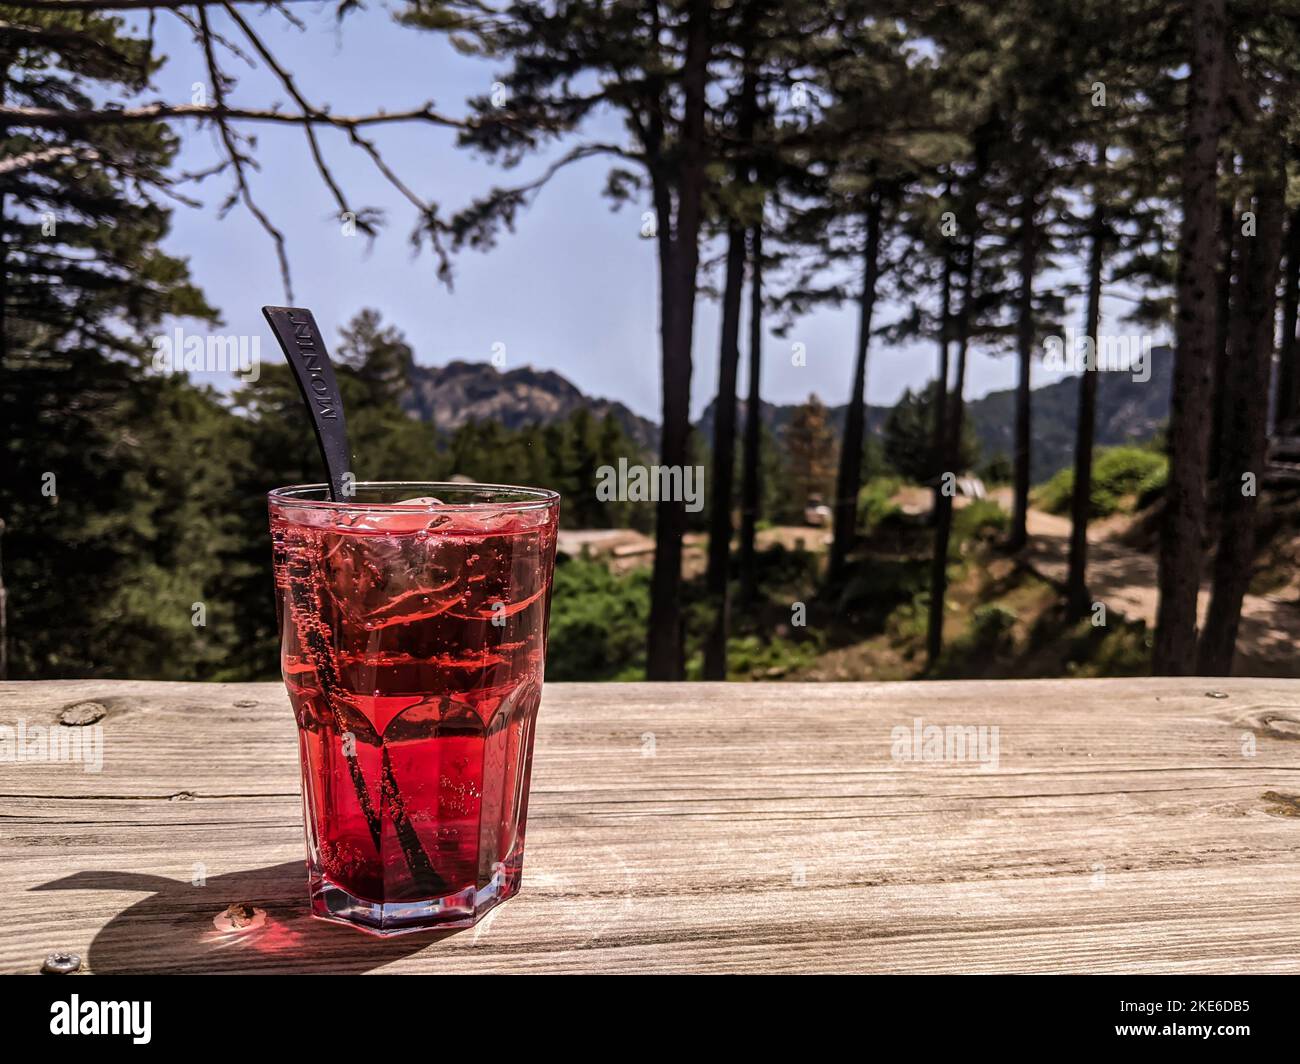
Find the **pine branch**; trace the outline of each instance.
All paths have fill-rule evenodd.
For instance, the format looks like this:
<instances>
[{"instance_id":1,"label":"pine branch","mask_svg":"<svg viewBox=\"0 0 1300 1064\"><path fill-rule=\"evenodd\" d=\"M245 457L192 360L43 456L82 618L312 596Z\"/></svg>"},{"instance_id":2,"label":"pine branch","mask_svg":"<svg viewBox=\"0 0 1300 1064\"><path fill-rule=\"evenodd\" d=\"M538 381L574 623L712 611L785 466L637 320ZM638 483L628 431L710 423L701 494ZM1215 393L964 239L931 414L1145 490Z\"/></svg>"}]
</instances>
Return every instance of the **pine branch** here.
<instances>
[{"instance_id":1,"label":"pine branch","mask_svg":"<svg viewBox=\"0 0 1300 1064\"><path fill-rule=\"evenodd\" d=\"M229 120L261 121L288 124L316 123L346 130L354 130L365 126L414 121L423 121L448 128L473 129L474 123L450 118L433 111L431 103L407 111L349 116L334 115L327 111L313 110L306 114L288 113L273 109L256 109L233 107L220 103L211 105L158 103L135 108L67 109L15 106L0 106L0 123L17 128L66 128L88 125L146 123L160 120L194 118L219 122Z\"/></svg>"},{"instance_id":2,"label":"pine branch","mask_svg":"<svg viewBox=\"0 0 1300 1064\"><path fill-rule=\"evenodd\" d=\"M235 43L209 27L208 32L212 40L241 60L250 68L256 67L251 58ZM198 20L186 12L178 9L172 9L171 13L186 25L192 31L195 41L199 41L203 31Z\"/></svg>"},{"instance_id":3,"label":"pine branch","mask_svg":"<svg viewBox=\"0 0 1300 1064\"><path fill-rule=\"evenodd\" d=\"M200 179L230 170L236 185L222 211L241 201L275 243L286 292L292 302L290 274L284 235L255 201L247 170L257 168L257 161L246 151L246 139L235 131L236 122L264 122L303 126L314 165L337 206L340 216L352 216L357 228L371 237L376 236L375 212L353 210L325 158L317 130L322 127L342 130L371 160L383 178L419 212L419 221L411 239L418 244L426 235L438 261L439 276L448 281L451 262L442 241L446 228L437 216L437 207L414 192L385 161L374 141L362 134L364 127L405 122L423 122L468 133L488 127L512 128L508 115L458 120L435 111L433 101L402 111L338 116L306 99L292 75L237 7L248 0L202 0L198 3L148 3L137 0L23 0L14 6L35 10L77 10L149 8L151 20L158 9L171 12L191 29L203 52L213 90L212 103L174 104L162 101L142 106L68 109L28 106L0 106L0 125L19 129L76 130L91 126L111 126L191 119L216 125L225 156L219 164L196 174L182 175L182 179ZM219 34L208 18L206 8L219 3L289 96L294 110L282 109L278 103L269 108L233 107L226 96L235 82L220 68L217 52L220 46L253 67L255 61L235 42ZM54 160L55 156L7 161L8 172L28 168ZM278 11L292 23L302 25L280 0L264 0L266 8Z\"/></svg>"},{"instance_id":4,"label":"pine branch","mask_svg":"<svg viewBox=\"0 0 1300 1064\"><path fill-rule=\"evenodd\" d=\"M223 7L301 110L305 118L303 125L313 160L322 179L334 198L342 218L350 213L356 221L357 228L372 238L376 235L375 227L359 213L351 209L342 190L334 178L325 161L315 129L315 123L309 116L320 109L310 104L301 93L291 75L278 61L247 21L242 18L230 0L224 0Z\"/></svg>"},{"instance_id":5,"label":"pine branch","mask_svg":"<svg viewBox=\"0 0 1300 1064\"><path fill-rule=\"evenodd\" d=\"M469 207L457 213L447 227L451 234L454 248L469 245L483 250L492 246L497 226L512 228L515 214L558 173L573 163L599 155L612 155L645 163L645 158L613 144L593 142L576 146L552 163L536 178L523 184L506 188L495 188L487 195L478 199Z\"/></svg>"},{"instance_id":6,"label":"pine branch","mask_svg":"<svg viewBox=\"0 0 1300 1064\"><path fill-rule=\"evenodd\" d=\"M175 10L182 7L200 7L224 4L226 0L5 0L6 7L48 12L125 11L129 10L156 9ZM232 0L237 3L259 3L266 7L277 6L284 3L307 2L307 0Z\"/></svg>"},{"instance_id":7,"label":"pine branch","mask_svg":"<svg viewBox=\"0 0 1300 1064\"><path fill-rule=\"evenodd\" d=\"M0 20L0 34L5 35L7 47L49 48L69 52L92 53L104 59L135 70L139 70L139 65L119 50L82 31L56 26L46 26L19 24Z\"/></svg>"},{"instance_id":8,"label":"pine branch","mask_svg":"<svg viewBox=\"0 0 1300 1064\"><path fill-rule=\"evenodd\" d=\"M100 160L100 153L89 147L60 146L0 159L0 175L31 170L51 162L67 159L74 159L78 161L94 162Z\"/></svg>"},{"instance_id":9,"label":"pine branch","mask_svg":"<svg viewBox=\"0 0 1300 1064\"><path fill-rule=\"evenodd\" d=\"M421 220L415 231L417 235L423 230L429 237L431 246L439 262L439 276L449 283L450 261L441 241L442 226L437 217L436 207L423 199L408 186L385 161L375 143L359 133L359 122L344 127L351 142L366 153L382 176L419 212ZM343 212L349 212L343 194L325 165L313 127L317 116L324 113L309 103L299 90L291 75L277 59L248 23L241 17L230 3L225 3L226 11L238 25L290 95L300 107L314 158L321 174ZM357 225L370 235L374 235L374 227L351 211L357 219Z\"/></svg>"},{"instance_id":10,"label":"pine branch","mask_svg":"<svg viewBox=\"0 0 1300 1064\"><path fill-rule=\"evenodd\" d=\"M262 227L273 238L288 302L292 304L294 300L285 240L281 231L275 226L253 198L245 171L245 164L251 161L240 151L236 136L225 117L217 117L217 124L221 139L233 167L238 195ZM217 64L205 7L197 8L206 65L213 84L213 93L218 108L225 110L224 75Z\"/></svg>"}]
</instances>

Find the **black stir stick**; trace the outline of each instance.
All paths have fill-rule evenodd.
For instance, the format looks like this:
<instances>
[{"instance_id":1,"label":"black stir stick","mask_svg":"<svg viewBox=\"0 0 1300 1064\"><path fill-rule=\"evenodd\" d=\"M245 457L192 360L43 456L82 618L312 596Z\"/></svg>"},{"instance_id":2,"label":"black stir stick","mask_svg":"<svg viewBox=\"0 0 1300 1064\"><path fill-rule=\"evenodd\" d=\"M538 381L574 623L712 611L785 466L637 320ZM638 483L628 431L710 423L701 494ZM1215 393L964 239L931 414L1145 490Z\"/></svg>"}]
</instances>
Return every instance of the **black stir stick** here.
<instances>
[{"instance_id":1,"label":"black stir stick","mask_svg":"<svg viewBox=\"0 0 1300 1064\"><path fill-rule=\"evenodd\" d=\"M266 306L262 309L290 366L311 418L314 431L329 481L331 500L342 501L352 495L351 456L342 401L334 371L319 329L311 312L304 308Z\"/></svg>"},{"instance_id":2,"label":"black stir stick","mask_svg":"<svg viewBox=\"0 0 1300 1064\"><path fill-rule=\"evenodd\" d=\"M355 479L350 470L351 455L341 394L321 333L311 312L304 308L266 306L262 309L292 370L310 416L329 482L331 500L344 502L354 494ZM346 718L355 714L340 688L324 626L320 624L320 595L313 573L290 573L290 602L315 671L340 733L356 730L348 727ZM389 812L400 845L416 885L432 894L445 893L446 885L432 865L409 818L386 749L382 753L381 810ZM382 827L356 756L348 757L351 778L377 852L382 858Z\"/></svg>"}]
</instances>

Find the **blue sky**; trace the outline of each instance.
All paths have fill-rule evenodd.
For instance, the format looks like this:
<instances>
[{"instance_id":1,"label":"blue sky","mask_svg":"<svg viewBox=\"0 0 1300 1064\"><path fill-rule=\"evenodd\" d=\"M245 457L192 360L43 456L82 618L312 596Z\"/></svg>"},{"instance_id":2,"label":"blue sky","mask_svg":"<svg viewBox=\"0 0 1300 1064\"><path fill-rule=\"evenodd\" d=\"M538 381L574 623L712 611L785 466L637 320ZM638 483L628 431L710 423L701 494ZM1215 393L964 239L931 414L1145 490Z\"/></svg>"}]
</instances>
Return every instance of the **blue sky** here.
<instances>
[{"instance_id":1,"label":"blue sky","mask_svg":"<svg viewBox=\"0 0 1300 1064\"><path fill-rule=\"evenodd\" d=\"M506 369L527 364L561 372L590 395L613 398L657 421L660 409L656 273L653 242L640 238L641 205L613 212L601 193L609 161L593 158L558 175L492 252L458 255L453 292L438 282L430 253L413 254L407 238L415 219L411 208L340 131L320 131L329 165L354 204L382 207L388 223L372 247L363 236L343 236L328 191L314 170L301 128L244 124L257 138L261 171L250 175L256 199L288 237L296 301L312 308L328 336L363 306L373 306L405 332L422 364L488 360L495 344L505 343ZM406 109L432 99L442 113L464 114L466 97L491 91L494 64L457 54L443 36L397 26L383 6L351 15L338 28L328 5L293 4L306 29L296 30L279 13L242 8L308 98L341 114ZM230 184L223 174L197 187L204 209L177 207L167 248L189 260L195 278L225 317L223 332L263 335L264 351L270 342L259 307L285 301L271 240L242 206L217 217ZM454 133L418 122L370 129L389 163L418 194L453 211L494 185L518 182L541 172L544 159L530 159L509 173L454 146ZM766 337L762 389L769 402L798 402L814 392L831 404L847 401L856 324L852 307L810 315L785 338ZM918 387L934 372L933 345L891 348L872 343L867 401L892 404L907 386ZM194 83L208 81L201 54L181 21L162 12L157 31L160 50L170 58L159 79L164 99L189 102ZM701 298L697 311L692 408L696 415L715 394L719 313L714 302ZM229 102L256 108L287 98L267 72L228 57L223 65L240 80ZM1014 383L1014 360L974 353L967 394L973 397ZM181 169L199 170L219 159L215 130L182 125ZM217 8L211 8L214 29L235 38L238 31ZM612 115L594 129L607 138L622 135ZM808 364L792 365L791 344L805 344ZM1054 378L1041 367L1035 367L1035 387ZM886 305L881 321L897 315Z\"/></svg>"}]
</instances>

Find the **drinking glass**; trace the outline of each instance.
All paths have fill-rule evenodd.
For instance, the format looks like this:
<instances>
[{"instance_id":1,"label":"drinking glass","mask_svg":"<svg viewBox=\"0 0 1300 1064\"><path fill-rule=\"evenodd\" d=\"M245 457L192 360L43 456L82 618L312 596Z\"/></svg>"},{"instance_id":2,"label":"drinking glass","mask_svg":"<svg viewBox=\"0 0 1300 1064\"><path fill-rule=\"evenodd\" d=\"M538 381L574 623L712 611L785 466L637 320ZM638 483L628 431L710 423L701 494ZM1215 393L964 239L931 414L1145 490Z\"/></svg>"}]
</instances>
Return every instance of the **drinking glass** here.
<instances>
[{"instance_id":1,"label":"drinking glass","mask_svg":"<svg viewBox=\"0 0 1300 1064\"><path fill-rule=\"evenodd\" d=\"M268 494L283 674L298 725L311 901L313 915L384 935L424 929L466 927L518 891L520 886L535 722L541 695L560 496L548 490L463 483L359 483L346 501L331 502L326 484L283 487Z\"/></svg>"}]
</instances>

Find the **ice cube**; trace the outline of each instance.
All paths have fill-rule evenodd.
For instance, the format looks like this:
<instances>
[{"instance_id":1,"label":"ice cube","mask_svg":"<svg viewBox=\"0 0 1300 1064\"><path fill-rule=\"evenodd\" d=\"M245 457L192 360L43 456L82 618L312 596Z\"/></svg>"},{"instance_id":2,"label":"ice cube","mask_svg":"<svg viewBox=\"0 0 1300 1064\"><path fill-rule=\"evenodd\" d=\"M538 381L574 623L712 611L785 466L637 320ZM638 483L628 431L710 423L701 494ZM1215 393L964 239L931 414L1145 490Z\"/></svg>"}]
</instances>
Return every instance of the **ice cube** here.
<instances>
[{"instance_id":1,"label":"ice cube","mask_svg":"<svg viewBox=\"0 0 1300 1064\"><path fill-rule=\"evenodd\" d=\"M433 497L419 497L404 500L392 505L406 507L419 507L423 509L386 512L363 512L354 516L348 527L360 531L373 531L398 534L410 533L439 527L447 521L447 515L435 513L435 508L445 504Z\"/></svg>"}]
</instances>

